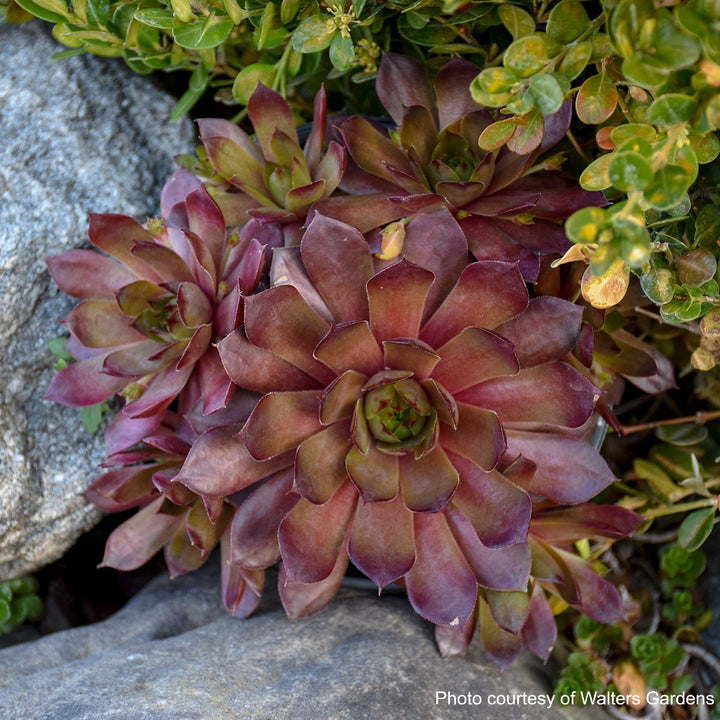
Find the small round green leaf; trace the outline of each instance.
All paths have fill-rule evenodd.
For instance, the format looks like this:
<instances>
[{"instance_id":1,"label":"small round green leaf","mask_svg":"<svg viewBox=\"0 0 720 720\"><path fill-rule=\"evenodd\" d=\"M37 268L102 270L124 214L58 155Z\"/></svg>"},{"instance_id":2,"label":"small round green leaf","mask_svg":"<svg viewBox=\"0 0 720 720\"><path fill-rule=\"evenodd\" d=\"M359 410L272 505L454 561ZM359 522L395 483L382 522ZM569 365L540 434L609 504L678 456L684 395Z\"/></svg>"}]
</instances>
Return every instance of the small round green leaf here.
<instances>
[{"instance_id":1,"label":"small round green leaf","mask_svg":"<svg viewBox=\"0 0 720 720\"><path fill-rule=\"evenodd\" d=\"M179 24L172 11L166 9L154 8L138 9L135 13L135 18L142 23L157 28L171 30L178 26Z\"/></svg>"},{"instance_id":2,"label":"small round green leaf","mask_svg":"<svg viewBox=\"0 0 720 720\"><path fill-rule=\"evenodd\" d=\"M232 89L233 96L241 104L246 105L257 87L258 83L262 83L270 88L275 80L276 69L274 65L262 63L255 63L245 67L239 72L234 81Z\"/></svg>"},{"instance_id":3,"label":"small round green leaf","mask_svg":"<svg viewBox=\"0 0 720 720\"><path fill-rule=\"evenodd\" d=\"M533 99L536 106L543 114L551 114L557 112L562 105L564 98L564 94L558 82L552 75L543 74L534 76L529 83L528 90Z\"/></svg>"},{"instance_id":4,"label":"small round green leaf","mask_svg":"<svg viewBox=\"0 0 720 720\"><path fill-rule=\"evenodd\" d=\"M659 210L668 210L681 202L685 193L693 181L684 169L675 165L667 165L655 173L652 182L645 187L644 194L646 201L653 207Z\"/></svg>"},{"instance_id":5,"label":"small round green leaf","mask_svg":"<svg viewBox=\"0 0 720 720\"><path fill-rule=\"evenodd\" d=\"M553 39L562 44L569 44L585 32L590 27L590 21L584 8L579 0L562 0L550 11L546 31Z\"/></svg>"},{"instance_id":6,"label":"small round green leaf","mask_svg":"<svg viewBox=\"0 0 720 720\"><path fill-rule=\"evenodd\" d=\"M214 48L220 45L228 38L234 27L233 21L229 19L221 20L215 14L211 14L205 19L178 27L173 30L173 36L179 46L194 50L200 50Z\"/></svg>"},{"instance_id":7,"label":"small round green leaf","mask_svg":"<svg viewBox=\"0 0 720 720\"><path fill-rule=\"evenodd\" d=\"M576 243L586 244L596 242L599 235L602 230L607 224L604 210L600 208L592 206L588 206L577 211L571 215L566 222L565 227L566 234L570 240Z\"/></svg>"},{"instance_id":8,"label":"small round green leaf","mask_svg":"<svg viewBox=\"0 0 720 720\"><path fill-rule=\"evenodd\" d=\"M532 16L526 11L514 5L501 5L498 9L498 15L505 28L512 34L514 41L535 31L535 22Z\"/></svg>"},{"instance_id":9,"label":"small round green leaf","mask_svg":"<svg viewBox=\"0 0 720 720\"><path fill-rule=\"evenodd\" d=\"M477 142L482 150L491 151L498 149L507 143L507 142L513 134L517 125L513 117L493 123L484 129Z\"/></svg>"},{"instance_id":10,"label":"small round green leaf","mask_svg":"<svg viewBox=\"0 0 720 720\"><path fill-rule=\"evenodd\" d=\"M720 154L720 139L713 133L708 133L704 135L691 135L688 139L699 163L704 164L711 162L717 158Z\"/></svg>"},{"instance_id":11,"label":"small round green leaf","mask_svg":"<svg viewBox=\"0 0 720 720\"><path fill-rule=\"evenodd\" d=\"M576 111L581 121L587 124L600 124L609 118L615 110L618 99L618 92L614 82L610 78L604 70L600 73L585 80L578 92L576 99Z\"/></svg>"},{"instance_id":12,"label":"small round green leaf","mask_svg":"<svg viewBox=\"0 0 720 720\"><path fill-rule=\"evenodd\" d=\"M532 110L525 116L521 118L516 118L517 128L507 143L509 149L519 155L524 155L528 154L537 148L541 144L544 132L544 121L542 113L538 110Z\"/></svg>"},{"instance_id":13,"label":"small round green leaf","mask_svg":"<svg viewBox=\"0 0 720 720\"><path fill-rule=\"evenodd\" d=\"M554 56L559 52L560 46L548 36L537 33L533 33L518 39L511 44L506 51L503 60L504 66L516 71L522 77L529 77L545 67Z\"/></svg>"},{"instance_id":14,"label":"small round green leaf","mask_svg":"<svg viewBox=\"0 0 720 720\"><path fill-rule=\"evenodd\" d=\"M584 189L592 191L600 191L608 188L612 186L609 175L609 167L610 163L613 158L613 154L609 153L599 157L590 164L582 173L579 180L580 184Z\"/></svg>"},{"instance_id":15,"label":"small round green leaf","mask_svg":"<svg viewBox=\"0 0 720 720\"><path fill-rule=\"evenodd\" d=\"M561 62L558 69L559 72L572 80L582 73L588 64L592 54L592 44L588 41L583 41L571 47Z\"/></svg>"},{"instance_id":16,"label":"small round green leaf","mask_svg":"<svg viewBox=\"0 0 720 720\"><path fill-rule=\"evenodd\" d=\"M330 59L334 67L340 71L344 71L350 68L353 64L355 56L355 52L353 42L351 37L346 37L339 33L333 38L330 46L329 53Z\"/></svg>"},{"instance_id":17,"label":"small round green leaf","mask_svg":"<svg viewBox=\"0 0 720 720\"><path fill-rule=\"evenodd\" d=\"M648 110L647 117L648 122L661 126L687 122L691 121L698 105L695 99L686 95L678 93L672 93L660 97L654 101Z\"/></svg>"},{"instance_id":18,"label":"small round green leaf","mask_svg":"<svg viewBox=\"0 0 720 720\"><path fill-rule=\"evenodd\" d=\"M670 301L674 297L675 281L674 274L668 269L664 268L654 269L640 277L640 283L643 291L652 302L658 305L662 305Z\"/></svg>"},{"instance_id":19,"label":"small round green leaf","mask_svg":"<svg viewBox=\"0 0 720 720\"><path fill-rule=\"evenodd\" d=\"M696 248L689 251L675 260L674 264L678 277L679 282L688 286L702 286L714 277L717 270L717 262L712 252L704 248Z\"/></svg>"},{"instance_id":20,"label":"small round green leaf","mask_svg":"<svg viewBox=\"0 0 720 720\"><path fill-rule=\"evenodd\" d=\"M326 49L330 44L337 31L337 29L332 22L331 16L326 14L312 16L303 21L294 31L292 37L293 48L298 52L303 53L311 53Z\"/></svg>"},{"instance_id":21,"label":"small round green leaf","mask_svg":"<svg viewBox=\"0 0 720 720\"><path fill-rule=\"evenodd\" d=\"M613 186L625 193L644 189L653 182L654 173L648 160L640 154L630 151L613 153L608 170L609 178Z\"/></svg>"}]
</instances>

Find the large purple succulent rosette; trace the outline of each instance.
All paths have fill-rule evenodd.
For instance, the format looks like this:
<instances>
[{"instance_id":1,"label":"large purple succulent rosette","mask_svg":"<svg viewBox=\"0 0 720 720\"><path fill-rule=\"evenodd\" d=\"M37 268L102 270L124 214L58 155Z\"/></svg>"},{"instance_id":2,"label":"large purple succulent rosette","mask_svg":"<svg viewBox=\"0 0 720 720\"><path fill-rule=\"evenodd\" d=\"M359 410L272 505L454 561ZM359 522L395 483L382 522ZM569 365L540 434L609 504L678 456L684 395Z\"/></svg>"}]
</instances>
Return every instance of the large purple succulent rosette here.
<instances>
[{"instance_id":1,"label":"large purple succulent rosette","mask_svg":"<svg viewBox=\"0 0 720 720\"><path fill-rule=\"evenodd\" d=\"M526 280L536 281L543 257L560 255L570 248L561 223L581 206L606 204L602 193L583 191L575 180L556 171L546 172L535 162L565 136L573 114L568 102L558 113L545 117L545 133L541 145L529 155L517 155L506 148L493 152L483 152L477 142L483 130L495 120L490 113L473 100L468 89L479 68L459 58L443 66L431 87L421 63L402 55L384 53L375 85L377 94L398 129L389 132L363 117L352 117L339 125L339 132L351 159L340 186L346 193L318 202L318 211L354 225L364 233L415 213L447 207L460 222L474 258L517 261Z\"/></svg>"},{"instance_id":2,"label":"large purple succulent rosette","mask_svg":"<svg viewBox=\"0 0 720 720\"><path fill-rule=\"evenodd\" d=\"M231 533L231 560L239 567L260 568L282 558L279 591L288 615L298 618L319 610L333 598L350 561L381 588L394 581L403 583L414 610L440 627L439 641L446 655L465 647L480 616L484 645L500 665L512 660L524 643L543 658L550 652L547 632L538 634L550 611L539 583L597 617L621 616L620 598L612 585L547 543L528 541L534 501L565 505L585 503L613 481L612 473L597 452L583 441L599 391L563 358L575 347L580 333L582 309L558 298L531 298L517 263L486 261L468 262L468 243L461 229L446 208L419 216L408 223L402 257L392 264L374 259L365 239L354 227L317 214L297 247L275 250L272 287L245 299L244 326L219 343L220 356L228 374L238 386L262 395L235 441L206 436L195 444L176 480L202 494L229 495L251 486L247 479L221 480L221 461L213 461L212 444L236 455L236 468L249 463L273 463L272 473L253 486L250 499L236 510ZM530 579L532 555L543 551L556 560L555 574ZM632 524L637 516L609 509L608 527ZM587 582L588 572L610 603L603 612Z\"/></svg>"},{"instance_id":3,"label":"large purple succulent rosette","mask_svg":"<svg viewBox=\"0 0 720 720\"><path fill-rule=\"evenodd\" d=\"M197 178L183 169L171 176L162 193L162 222L149 222L147 228L128 216L111 214L90 215L89 239L98 250L74 249L47 261L53 279L63 291L81 301L63 322L71 334L67 347L77 361L55 375L45 398L76 407L94 405L120 392L126 403L113 421L107 435L110 454L131 446L158 428L168 407L195 374L201 388L204 413L211 413L226 406L236 389L222 368L214 343L236 328L242 319L242 296L254 290L264 267L265 247L254 238L241 238L227 229L222 213Z\"/></svg>"}]
</instances>

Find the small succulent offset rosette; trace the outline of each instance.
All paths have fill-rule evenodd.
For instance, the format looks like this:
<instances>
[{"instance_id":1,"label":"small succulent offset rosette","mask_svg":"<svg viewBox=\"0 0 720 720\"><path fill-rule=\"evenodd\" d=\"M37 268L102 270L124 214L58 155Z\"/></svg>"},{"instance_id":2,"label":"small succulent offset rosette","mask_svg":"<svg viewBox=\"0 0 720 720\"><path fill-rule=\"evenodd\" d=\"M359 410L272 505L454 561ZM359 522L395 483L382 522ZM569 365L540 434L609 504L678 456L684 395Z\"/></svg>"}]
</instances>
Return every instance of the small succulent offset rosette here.
<instances>
[{"instance_id":1,"label":"small succulent offset rosette","mask_svg":"<svg viewBox=\"0 0 720 720\"><path fill-rule=\"evenodd\" d=\"M245 299L244 326L218 344L225 371L239 387L262 394L236 441L207 434L196 443L176 479L200 493L231 495L251 484L237 466L271 462L270 474L236 512L231 533L231 562L246 568L283 559L278 589L288 614L298 618L319 610L333 598L350 561L381 588L393 581L403 583L416 612L439 626L438 640L445 655L465 649L479 619L483 644L499 665L513 660L524 644L545 659L555 640L555 627L543 587L596 618L609 620L623 615L619 595L613 586L563 549L579 536L621 536L637 525L637 515L611 507L587 514L547 508L585 503L615 479L599 453L583 441L599 391L563 358L575 347L580 333L581 308L554 297L531 298L517 264L487 260L468 264L468 241L446 209L417 217L408 224L402 257L390 264L373 258L366 240L355 228L317 214L297 247L275 252L272 287ZM237 457L235 484L217 479L223 468L210 451L221 448ZM537 529L529 536L535 500Z\"/></svg>"},{"instance_id":2,"label":"small succulent offset rosette","mask_svg":"<svg viewBox=\"0 0 720 720\"><path fill-rule=\"evenodd\" d=\"M74 249L48 260L51 276L63 291L81 301L63 322L71 335L67 348L77 360L55 376L45 398L76 407L90 406L120 393L127 401L106 435L111 454L138 442L158 428L169 405L179 395L193 374L198 376L206 414L225 407L236 389L224 371L213 343L238 327L242 314L241 295L253 291L263 270L265 247L255 239L228 232L221 212L198 179L185 170L178 170L167 183L162 194L162 221L150 221L147 228L128 216L112 214L90 215L90 240L98 250Z\"/></svg>"},{"instance_id":3,"label":"small succulent offset rosette","mask_svg":"<svg viewBox=\"0 0 720 720\"><path fill-rule=\"evenodd\" d=\"M379 98L397 127L389 132L363 117L352 117L339 125L339 132L350 157L340 187L347 195L336 195L317 204L320 212L356 226L364 233L394 221L401 221L416 213L447 207L458 221L467 237L470 251L476 259L491 259L518 262L526 281L536 281L543 258L565 252L569 246L561 221L583 206L607 204L601 193L582 190L574 179L557 172L560 163L537 160L563 138L569 127L572 114L569 102L557 113L546 116L543 143L528 155L519 155L505 148L494 152L484 152L478 145L480 133L494 121L493 115L474 101L468 88L479 69L467 61L455 59L439 70L432 87L421 64L408 57L385 52L378 73L376 87Z\"/></svg>"}]
</instances>

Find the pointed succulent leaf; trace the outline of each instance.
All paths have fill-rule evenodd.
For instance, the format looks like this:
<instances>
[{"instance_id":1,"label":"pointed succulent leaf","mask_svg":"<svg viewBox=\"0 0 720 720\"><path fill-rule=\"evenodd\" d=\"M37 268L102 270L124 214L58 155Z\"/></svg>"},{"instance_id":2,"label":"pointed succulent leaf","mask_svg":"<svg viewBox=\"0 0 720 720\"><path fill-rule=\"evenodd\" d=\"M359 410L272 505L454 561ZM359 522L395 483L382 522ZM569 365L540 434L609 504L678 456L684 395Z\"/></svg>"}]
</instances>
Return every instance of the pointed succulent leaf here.
<instances>
[{"instance_id":1,"label":"pointed succulent leaf","mask_svg":"<svg viewBox=\"0 0 720 720\"><path fill-rule=\"evenodd\" d=\"M432 378L454 394L489 379L501 376L511 376L517 374L519 367L513 346L508 341L492 332L477 327L467 327L437 350L442 359L432 372Z\"/></svg>"},{"instance_id":2,"label":"pointed succulent leaf","mask_svg":"<svg viewBox=\"0 0 720 720\"><path fill-rule=\"evenodd\" d=\"M531 299L527 307L523 312L496 328L497 333L511 342L522 366L527 367L562 358L573 349L578 341L582 319L582 307L549 295Z\"/></svg>"},{"instance_id":3,"label":"pointed succulent leaf","mask_svg":"<svg viewBox=\"0 0 720 720\"><path fill-rule=\"evenodd\" d=\"M245 300L245 328L248 339L255 345L273 353L322 382L330 382L334 376L326 367L313 358L313 351L329 329L328 325L307 303L296 289L289 285L282 285L264 291Z\"/></svg>"},{"instance_id":4,"label":"pointed succulent leaf","mask_svg":"<svg viewBox=\"0 0 720 720\"><path fill-rule=\"evenodd\" d=\"M136 343L145 339L145 336L131 325L132 319L123 313L115 301L109 300L85 300L78 304L70 313L64 321L65 326L85 347L98 348L109 348L131 343Z\"/></svg>"},{"instance_id":5,"label":"pointed succulent leaf","mask_svg":"<svg viewBox=\"0 0 720 720\"><path fill-rule=\"evenodd\" d=\"M294 392L272 392L262 397L248 419L240 434L252 456L258 460L262 460L279 455L285 451L294 449L305 439L322 429L319 416L320 399L318 391L298 391Z\"/></svg>"},{"instance_id":6,"label":"pointed succulent leaf","mask_svg":"<svg viewBox=\"0 0 720 720\"><path fill-rule=\"evenodd\" d=\"M599 391L581 373L565 363L555 361L523 370L516 374L487 380L457 394L458 401L475 405L495 411L506 427L533 429L539 427L579 428L591 417Z\"/></svg>"},{"instance_id":7,"label":"pointed succulent leaf","mask_svg":"<svg viewBox=\"0 0 720 720\"><path fill-rule=\"evenodd\" d=\"M490 548L483 544L471 522L454 503L446 510L446 518L455 538L474 572L480 586L497 590L525 590L529 579L531 564L531 552L528 544L522 542L495 548Z\"/></svg>"},{"instance_id":8,"label":"pointed succulent leaf","mask_svg":"<svg viewBox=\"0 0 720 720\"><path fill-rule=\"evenodd\" d=\"M252 344L240 330L229 335L218 344L218 350L225 371L235 384L242 388L257 392L305 390L319 387L319 382L298 368L274 354Z\"/></svg>"},{"instance_id":9,"label":"pointed succulent leaf","mask_svg":"<svg viewBox=\"0 0 720 720\"><path fill-rule=\"evenodd\" d=\"M296 128L291 109L286 100L278 93L264 85L260 82L248 103L248 112L266 159L272 161L277 161L272 151L271 144L272 137L277 130L281 131L296 144L299 145Z\"/></svg>"},{"instance_id":10,"label":"pointed succulent leaf","mask_svg":"<svg viewBox=\"0 0 720 720\"><path fill-rule=\"evenodd\" d=\"M510 482L501 474L495 471L487 472L480 469L466 459L450 453L450 457L460 474L460 483L453 502L471 523L483 544L490 548L503 547L526 541L532 510L531 502L527 493Z\"/></svg>"},{"instance_id":11,"label":"pointed succulent leaf","mask_svg":"<svg viewBox=\"0 0 720 720\"><path fill-rule=\"evenodd\" d=\"M515 456L521 454L537 465L529 490L560 504L577 504L588 501L616 480L606 463L595 449L583 441L575 438L524 432L512 430L507 432L508 452Z\"/></svg>"},{"instance_id":12,"label":"pointed succulent leaf","mask_svg":"<svg viewBox=\"0 0 720 720\"><path fill-rule=\"evenodd\" d=\"M280 455L270 460L258 461L251 456L242 440L234 437L232 427L220 427L211 429L199 437L192 446L175 480L182 483L198 494L215 497L225 497L252 485L260 479L292 464L293 460L289 455Z\"/></svg>"},{"instance_id":13,"label":"pointed succulent leaf","mask_svg":"<svg viewBox=\"0 0 720 720\"><path fill-rule=\"evenodd\" d=\"M374 275L367 283L367 291L370 313L370 321L374 334L379 340L392 339L400 337L417 337L428 292L434 280L434 274L405 260L401 261Z\"/></svg>"},{"instance_id":14,"label":"pointed succulent leaf","mask_svg":"<svg viewBox=\"0 0 720 720\"><path fill-rule=\"evenodd\" d=\"M473 612L462 626L435 625L435 638L438 649L442 657L448 657L460 654L466 651L472 640L476 630L477 624L477 606Z\"/></svg>"},{"instance_id":15,"label":"pointed succulent leaf","mask_svg":"<svg viewBox=\"0 0 720 720\"><path fill-rule=\"evenodd\" d=\"M441 447L437 447L419 460L411 455L402 455L399 459L399 474L403 500L408 508L414 512L422 513L437 512L446 506L458 486L459 478L458 472Z\"/></svg>"},{"instance_id":16,"label":"pointed succulent leaf","mask_svg":"<svg viewBox=\"0 0 720 720\"><path fill-rule=\"evenodd\" d=\"M228 525L221 539L221 592L223 603L231 616L241 618L247 617L257 606L264 583L264 572L249 570L232 565L230 561L230 529Z\"/></svg>"},{"instance_id":17,"label":"pointed succulent leaf","mask_svg":"<svg viewBox=\"0 0 720 720\"><path fill-rule=\"evenodd\" d=\"M94 251L82 249L72 249L58 256L46 259L51 276L61 290L72 297L83 299L114 299L117 289L134 281L136 277L119 263Z\"/></svg>"},{"instance_id":18,"label":"pointed succulent leaf","mask_svg":"<svg viewBox=\"0 0 720 720\"><path fill-rule=\"evenodd\" d=\"M183 518L179 515L167 515L158 512L163 502L163 498L158 498L127 520L112 532L107 541L101 567L112 567L119 570L133 570L143 565L155 555L173 536Z\"/></svg>"},{"instance_id":19,"label":"pointed succulent leaf","mask_svg":"<svg viewBox=\"0 0 720 720\"><path fill-rule=\"evenodd\" d=\"M432 110L435 106L431 89L424 70L422 66L418 61L403 55L392 53L384 53L379 67L376 85L376 90L381 101L397 125L402 123L405 108L419 106Z\"/></svg>"},{"instance_id":20,"label":"pointed succulent leaf","mask_svg":"<svg viewBox=\"0 0 720 720\"><path fill-rule=\"evenodd\" d=\"M263 163L264 159L261 151L257 144L253 142L249 135L237 125L229 121L216 118L200 119L197 122L200 136L203 142L209 138L224 138L229 140L239 146L258 163Z\"/></svg>"},{"instance_id":21,"label":"pointed succulent leaf","mask_svg":"<svg viewBox=\"0 0 720 720\"><path fill-rule=\"evenodd\" d=\"M605 537L616 539L625 537L634 531L642 523L642 518L630 510L617 506L587 503L573 507L537 513L531 521L532 535L552 544L564 543L569 544L588 537Z\"/></svg>"},{"instance_id":22,"label":"pointed succulent leaf","mask_svg":"<svg viewBox=\"0 0 720 720\"><path fill-rule=\"evenodd\" d=\"M439 117L439 128L442 129L459 119L478 110L478 106L471 96L469 88L472 82L478 73L478 68L471 63L461 59L455 58L441 68L435 79L435 88Z\"/></svg>"},{"instance_id":23,"label":"pointed succulent leaf","mask_svg":"<svg viewBox=\"0 0 720 720\"><path fill-rule=\"evenodd\" d=\"M492 590L486 589L483 593L492 617L499 627L514 634L518 633L523 627L527 621L530 609L530 600L526 589L509 591Z\"/></svg>"},{"instance_id":24,"label":"pointed succulent leaf","mask_svg":"<svg viewBox=\"0 0 720 720\"><path fill-rule=\"evenodd\" d=\"M185 168L178 168L166 182L161 192L161 216L167 221L184 227L188 221L187 215L186 200L191 193L204 187L201 180ZM180 216L174 215L179 212Z\"/></svg>"},{"instance_id":25,"label":"pointed succulent leaf","mask_svg":"<svg viewBox=\"0 0 720 720\"><path fill-rule=\"evenodd\" d=\"M481 597L479 601L479 623L481 636L484 648L490 657L500 668L504 668L515 660L522 650L522 640L519 634L512 633L501 628L494 619L486 601Z\"/></svg>"},{"instance_id":26,"label":"pointed succulent leaf","mask_svg":"<svg viewBox=\"0 0 720 720\"><path fill-rule=\"evenodd\" d=\"M94 214L90 213L89 237L92 243L99 249L104 251L121 262L138 277L157 282L160 278L154 270L133 255L131 251L137 242L156 243L153 235L135 220L127 216L115 214Z\"/></svg>"},{"instance_id":27,"label":"pointed succulent leaf","mask_svg":"<svg viewBox=\"0 0 720 720\"><path fill-rule=\"evenodd\" d=\"M411 369L415 378L424 379L430 374L440 358L429 346L420 341L409 338L392 340L387 340L382 343L383 347L385 366L392 369Z\"/></svg>"},{"instance_id":28,"label":"pointed succulent leaf","mask_svg":"<svg viewBox=\"0 0 720 720\"><path fill-rule=\"evenodd\" d=\"M322 610L335 596L345 575L348 565L348 555L342 548L337 557L336 563L329 575L322 580L312 583L304 583L295 581L289 577L285 565L281 565L278 580L278 590L283 607L287 615L292 619L298 619L310 616Z\"/></svg>"},{"instance_id":29,"label":"pointed succulent leaf","mask_svg":"<svg viewBox=\"0 0 720 720\"><path fill-rule=\"evenodd\" d=\"M363 453L355 447L351 448L346 457L346 469L349 476L366 502L379 502L391 500L398 495L399 485L399 478L398 457L381 452L369 444L367 453Z\"/></svg>"},{"instance_id":30,"label":"pointed succulent leaf","mask_svg":"<svg viewBox=\"0 0 720 720\"><path fill-rule=\"evenodd\" d=\"M372 375L383 367L383 354L367 322L363 321L333 325L318 345L314 353L316 357L335 372L339 374L351 369L367 375Z\"/></svg>"},{"instance_id":31,"label":"pointed succulent leaf","mask_svg":"<svg viewBox=\"0 0 720 720\"><path fill-rule=\"evenodd\" d=\"M530 610L528 619L522 630L522 639L524 644L529 650L543 661L547 661L557 639L557 626L550 606L540 584L535 583L530 601Z\"/></svg>"},{"instance_id":32,"label":"pointed succulent leaf","mask_svg":"<svg viewBox=\"0 0 720 720\"><path fill-rule=\"evenodd\" d=\"M401 500L398 498L389 502L375 502L359 503L353 523L349 541L348 554L353 563L376 584L380 590L391 582L404 576L412 567L415 561L415 550L412 512L406 508Z\"/></svg>"},{"instance_id":33,"label":"pointed succulent leaf","mask_svg":"<svg viewBox=\"0 0 720 720\"><path fill-rule=\"evenodd\" d=\"M409 222L406 227L402 254L405 259L432 272L436 277L429 291L425 306L424 321L434 312L456 283L467 263L468 246L465 236L457 222L445 207L431 212L424 212Z\"/></svg>"},{"instance_id":34,"label":"pointed succulent leaf","mask_svg":"<svg viewBox=\"0 0 720 720\"><path fill-rule=\"evenodd\" d=\"M280 555L278 540L278 528L283 519L299 500L299 496L291 491L293 475L292 466L271 476L257 487L238 507L232 520L230 546L230 561L245 568L263 569L275 563Z\"/></svg>"},{"instance_id":35,"label":"pointed succulent leaf","mask_svg":"<svg viewBox=\"0 0 720 720\"><path fill-rule=\"evenodd\" d=\"M368 302L365 290L366 284L373 274L373 265L368 245L364 238L356 229L338 221L316 213L304 234L301 246L302 260L308 275L338 322L362 321L368 319Z\"/></svg>"},{"instance_id":36,"label":"pointed succulent leaf","mask_svg":"<svg viewBox=\"0 0 720 720\"><path fill-rule=\"evenodd\" d=\"M579 598L577 605L587 615L598 622L605 623L613 623L623 618L624 614L621 596L615 586L592 570L584 560L569 552L558 550L557 552L569 569L572 579L576 587Z\"/></svg>"},{"instance_id":37,"label":"pointed succulent leaf","mask_svg":"<svg viewBox=\"0 0 720 720\"><path fill-rule=\"evenodd\" d=\"M479 327L493 330L498 325L523 311L527 306L529 299L524 281L516 265L507 263L484 261L471 264L464 270L457 283L434 314L423 326L420 338L434 347L439 347L467 327Z\"/></svg>"},{"instance_id":38,"label":"pointed succulent leaf","mask_svg":"<svg viewBox=\"0 0 720 720\"><path fill-rule=\"evenodd\" d=\"M101 372L106 357L104 353L71 364L59 371L53 378L43 399L52 401L72 407L84 407L91 406L106 400L128 384L127 378L115 377Z\"/></svg>"},{"instance_id":39,"label":"pointed succulent leaf","mask_svg":"<svg viewBox=\"0 0 720 720\"><path fill-rule=\"evenodd\" d=\"M314 504L320 505L327 502L348 477L345 465L346 456L351 449L350 421L342 421L333 424L309 437L298 446L295 462L295 479L294 490L306 500Z\"/></svg>"},{"instance_id":40,"label":"pointed succulent leaf","mask_svg":"<svg viewBox=\"0 0 720 720\"><path fill-rule=\"evenodd\" d=\"M352 370L348 370L329 385L323 393L321 401L321 421L325 426L337 421L351 418L358 399L361 395L363 387L368 377Z\"/></svg>"},{"instance_id":41,"label":"pointed succulent leaf","mask_svg":"<svg viewBox=\"0 0 720 720\"><path fill-rule=\"evenodd\" d=\"M458 421L456 431L446 425L442 426L440 432L440 443L447 449L465 458L478 467L487 470L494 468L505 450L506 446L503 429L495 413L485 409L462 403L458 403Z\"/></svg>"},{"instance_id":42,"label":"pointed succulent leaf","mask_svg":"<svg viewBox=\"0 0 720 720\"><path fill-rule=\"evenodd\" d=\"M455 627L464 625L474 611L477 595L477 583L472 571L455 541L442 513L416 513L414 518L416 561L405 577L409 600L416 612L433 623Z\"/></svg>"},{"instance_id":43,"label":"pointed succulent leaf","mask_svg":"<svg viewBox=\"0 0 720 720\"><path fill-rule=\"evenodd\" d=\"M279 540L284 569L290 582L317 583L329 577L337 564L338 556L343 549L347 532L356 508L357 494L351 482L347 481L324 505L316 505L301 498L282 522L279 529Z\"/></svg>"}]
</instances>

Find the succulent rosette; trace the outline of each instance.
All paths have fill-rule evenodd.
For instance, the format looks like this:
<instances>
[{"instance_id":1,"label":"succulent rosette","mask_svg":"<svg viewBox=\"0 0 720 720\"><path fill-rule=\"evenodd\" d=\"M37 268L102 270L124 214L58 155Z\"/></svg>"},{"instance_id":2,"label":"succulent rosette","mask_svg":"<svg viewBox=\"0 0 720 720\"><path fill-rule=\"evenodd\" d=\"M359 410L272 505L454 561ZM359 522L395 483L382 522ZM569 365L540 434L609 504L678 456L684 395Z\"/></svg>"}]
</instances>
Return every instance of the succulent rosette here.
<instances>
[{"instance_id":1,"label":"succulent rosette","mask_svg":"<svg viewBox=\"0 0 720 720\"><path fill-rule=\"evenodd\" d=\"M571 109L569 103L557 113L546 117L543 143L529 155L517 155L506 148L484 153L477 143L482 132L495 119L472 99L468 88L479 69L467 61L455 59L442 68L431 86L420 63L406 56L384 53L377 78L376 92L397 127L390 132L365 118L351 117L338 127L351 160L340 187L350 195L333 197L318 204L318 211L354 225L364 233L417 212L424 212L445 206L450 209L461 224L475 259L518 261L526 279L537 279L540 257L565 253L569 246L561 222L576 210L587 205L606 204L601 193L583 191L575 181L555 172L536 172L535 160L562 139L570 125Z\"/></svg>"},{"instance_id":2,"label":"succulent rosette","mask_svg":"<svg viewBox=\"0 0 720 720\"><path fill-rule=\"evenodd\" d=\"M133 445L158 427L167 408L195 373L201 386L205 414L226 406L235 388L223 369L213 344L237 327L242 318L242 296L253 291L263 270L265 247L254 238L243 238L228 232L221 211L197 178L183 169L173 175L162 192L162 221L149 221L146 227L127 215L91 214L89 236L93 245L105 254L85 249L74 249L47 261L53 278L62 291L83 301L73 309L64 322L71 335L66 347L78 361L56 373L45 398L76 407L93 405L120 393L127 401L110 426L107 437L111 453Z\"/></svg>"},{"instance_id":3,"label":"succulent rosette","mask_svg":"<svg viewBox=\"0 0 720 720\"><path fill-rule=\"evenodd\" d=\"M171 577L177 577L197 569L207 560L214 548L220 545L222 558L222 598L227 609L236 617L245 617L255 609L262 593L265 578L262 571L230 565L230 526L237 505L226 497L196 494L177 479L194 444L201 438L225 438L229 443L247 418L256 400L256 396L237 392L226 407L209 415L203 415L200 383L192 379L179 398L177 411L167 411L160 426L135 447L110 454L102 464L105 469L85 491L84 496L105 512L118 512L138 507L138 512L118 526L108 537L101 566L130 571L141 566L162 550ZM226 468L225 475L235 476Z\"/></svg>"},{"instance_id":4,"label":"succulent rosette","mask_svg":"<svg viewBox=\"0 0 720 720\"><path fill-rule=\"evenodd\" d=\"M407 225L401 259L391 264L375 259L359 230L318 213L309 225L298 248L275 249L270 288L245 299L244 326L218 344L225 371L239 387L262 394L235 441L212 442L209 434L196 443L177 479L200 494L229 495L249 488L251 498L236 512L231 531L231 560L237 567L265 567L282 557L279 591L288 615L299 618L319 610L333 598L350 560L381 589L393 581L404 583L412 606L423 617L446 629L466 628L484 601L496 626L522 639L520 617L513 603L518 593L527 595L530 567L528 537L534 499L567 506L586 502L615 479L600 455L584 441L599 391L563 358L576 346L581 329L582 309L558 298L531 298L517 263L497 261L468 262L468 241L446 208L415 217ZM235 478L222 478L212 447L234 455ZM483 632L483 641L496 659L502 656L492 637ZM591 603L584 593L574 599L578 606ZM265 478L252 469L254 464L264 464Z\"/></svg>"},{"instance_id":5,"label":"succulent rosette","mask_svg":"<svg viewBox=\"0 0 720 720\"><path fill-rule=\"evenodd\" d=\"M243 236L257 237L266 245L296 245L309 208L315 203L330 196L337 188L345 167L345 151L336 140L326 144L327 106L324 89L320 90L315 99L313 126L304 147L300 145L294 117L289 105L279 94L260 83L248 102L248 111L255 133L253 138L234 123L219 119L203 119L198 121L203 146L200 150L200 162L190 161L192 171L204 178L211 193L222 209L228 226L243 226Z\"/></svg>"}]
</instances>

